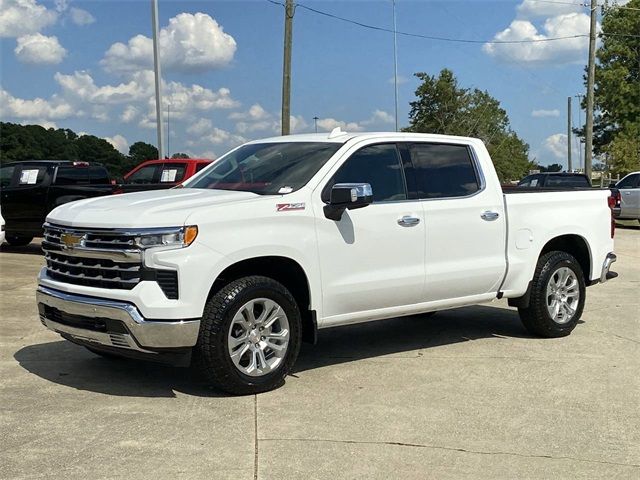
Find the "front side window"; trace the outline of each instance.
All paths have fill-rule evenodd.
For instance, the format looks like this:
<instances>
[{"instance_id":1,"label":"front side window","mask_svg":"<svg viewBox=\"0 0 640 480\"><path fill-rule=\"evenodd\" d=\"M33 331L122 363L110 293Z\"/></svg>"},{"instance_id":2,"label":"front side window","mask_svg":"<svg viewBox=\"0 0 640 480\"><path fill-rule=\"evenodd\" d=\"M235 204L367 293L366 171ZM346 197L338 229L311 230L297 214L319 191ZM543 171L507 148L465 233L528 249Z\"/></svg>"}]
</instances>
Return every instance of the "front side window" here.
<instances>
[{"instance_id":1,"label":"front side window","mask_svg":"<svg viewBox=\"0 0 640 480\"><path fill-rule=\"evenodd\" d=\"M11 185L12 179L15 169L15 165L7 165L0 168L0 187L3 188L9 187Z\"/></svg>"},{"instance_id":2,"label":"front side window","mask_svg":"<svg viewBox=\"0 0 640 480\"><path fill-rule=\"evenodd\" d=\"M638 185L638 181L640 178L640 174L632 174L630 175L629 175L623 179L618 183L617 188L623 189L628 188L633 188L637 186Z\"/></svg>"},{"instance_id":3,"label":"front side window","mask_svg":"<svg viewBox=\"0 0 640 480\"><path fill-rule=\"evenodd\" d=\"M374 202L405 200L408 198L402 168L396 146L392 144L383 144L381 145L373 145L362 148L349 157L332 178L323 195L327 201L330 187L338 183L369 183L372 188Z\"/></svg>"},{"instance_id":4,"label":"front side window","mask_svg":"<svg viewBox=\"0 0 640 480\"><path fill-rule=\"evenodd\" d=\"M413 144L410 148L410 153L416 177L416 187L418 191L419 198L446 198L467 196L481 189L468 147L464 145L438 144L425 144Z\"/></svg>"},{"instance_id":5,"label":"front side window","mask_svg":"<svg viewBox=\"0 0 640 480\"><path fill-rule=\"evenodd\" d=\"M315 142L277 142L275 143L258 143L245 145L233 151L216 161L214 165L201 175L187 181L184 188L196 188L247 191L259 194L272 195L290 193L303 187L333 155L343 145L339 143Z\"/></svg>"},{"instance_id":6,"label":"front side window","mask_svg":"<svg viewBox=\"0 0 640 480\"><path fill-rule=\"evenodd\" d=\"M136 171L126 179L126 183L135 184L149 184L154 182L154 177L157 167L156 165L148 165L143 167Z\"/></svg>"}]
</instances>

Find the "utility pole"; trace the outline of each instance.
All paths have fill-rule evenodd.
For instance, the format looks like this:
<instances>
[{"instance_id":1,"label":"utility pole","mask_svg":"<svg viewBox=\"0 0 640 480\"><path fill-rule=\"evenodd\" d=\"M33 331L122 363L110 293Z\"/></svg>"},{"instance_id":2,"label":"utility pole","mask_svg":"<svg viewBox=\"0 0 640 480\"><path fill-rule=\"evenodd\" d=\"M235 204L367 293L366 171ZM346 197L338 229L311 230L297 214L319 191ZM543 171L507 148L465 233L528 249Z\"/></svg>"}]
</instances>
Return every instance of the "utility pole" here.
<instances>
[{"instance_id":1,"label":"utility pole","mask_svg":"<svg viewBox=\"0 0 640 480\"><path fill-rule=\"evenodd\" d=\"M594 97L595 63L596 35L597 0L591 0L590 5L590 23L589 46L589 52L587 82L586 122L585 141L585 173L591 180L592 166L593 125L594 115Z\"/></svg>"},{"instance_id":2,"label":"utility pole","mask_svg":"<svg viewBox=\"0 0 640 480\"><path fill-rule=\"evenodd\" d=\"M167 156L170 157L170 108L170 104L171 103L167 102Z\"/></svg>"},{"instance_id":3,"label":"utility pole","mask_svg":"<svg viewBox=\"0 0 640 480\"><path fill-rule=\"evenodd\" d=\"M155 84L156 123L157 121L157 141L158 155L160 159L164 159L163 145L164 147L163 137L162 114L162 83L159 51L158 44L159 31L158 20L158 0L151 0L152 14L153 46L154 62Z\"/></svg>"},{"instance_id":4,"label":"utility pole","mask_svg":"<svg viewBox=\"0 0 640 480\"><path fill-rule=\"evenodd\" d=\"M569 95L567 105L567 157L568 161L567 166L567 171L572 172L572 120L572 97Z\"/></svg>"},{"instance_id":5,"label":"utility pole","mask_svg":"<svg viewBox=\"0 0 640 480\"><path fill-rule=\"evenodd\" d=\"M577 148L579 155L579 168L583 170L583 153L582 144L584 143L580 137L577 137ZM582 98L585 96L581 94L574 95L578 100L578 126L581 130L583 127L581 122Z\"/></svg>"},{"instance_id":6,"label":"utility pole","mask_svg":"<svg viewBox=\"0 0 640 480\"><path fill-rule=\"evenodd\" d=\"M394 55L394 95L395 117L395 131L397 132L399 127L398 122L398 79L397 56L397 38L396 15L396 7L395 0L392 0L393 16L393 23Z\"/></svg>"},{"instance_id":7,"label":"utility pole","mask_svg":"<svg viewBox=\"0 0 640 480\"><path fill-rule=\"evenodd\" d=\"M290 134L290 106L291 84L291 61L292 39L293 17L295 12L293 0L286 0L285 9L284 44L283 72L282 91L281 133L282 135L286 135Z\"/></svg>"},{"instance_id":8,"label":"utility pole","mask_svg":"<svg viewBox=\"0 0 640 480\"><path fill-rule=\"evenodd\" d=\"M313 117L314 123L315 133L319 132L318 131L317 126L317 122L319 118L320 117L315 116Z\"/></svg>"}]
</instances>

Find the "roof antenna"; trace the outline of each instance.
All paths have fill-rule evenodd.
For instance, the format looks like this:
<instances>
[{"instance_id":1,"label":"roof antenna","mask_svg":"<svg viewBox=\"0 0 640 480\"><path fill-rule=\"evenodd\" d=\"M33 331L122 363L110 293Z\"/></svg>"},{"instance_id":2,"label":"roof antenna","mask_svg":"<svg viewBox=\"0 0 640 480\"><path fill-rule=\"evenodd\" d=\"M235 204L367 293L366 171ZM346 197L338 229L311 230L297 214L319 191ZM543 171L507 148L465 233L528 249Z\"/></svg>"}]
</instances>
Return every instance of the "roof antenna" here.
<instances>
[{"instance_id":1,"label":"roof antenna","mask_svg":"<svg viewBox=\"0 0 640 480\"><path fill-rule=\"evenodd\" d=\"M347 132L342 131L340 125L332 130L328 136L329 140L330 139L344 135L348 134L347 133Z\"/></svg>"}]
</instances>

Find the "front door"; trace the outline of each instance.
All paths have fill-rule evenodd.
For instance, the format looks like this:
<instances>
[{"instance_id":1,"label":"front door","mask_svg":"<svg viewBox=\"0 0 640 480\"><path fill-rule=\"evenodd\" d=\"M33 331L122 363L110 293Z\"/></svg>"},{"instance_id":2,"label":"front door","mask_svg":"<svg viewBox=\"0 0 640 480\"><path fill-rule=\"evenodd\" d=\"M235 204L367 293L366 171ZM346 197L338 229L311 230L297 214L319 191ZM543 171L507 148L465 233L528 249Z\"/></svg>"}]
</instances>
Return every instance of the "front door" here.
<instances>
[{"instance_id":1,"label":"front door","mask_svg":"<svg viewBox=\"0 0 640 480\"><path fill-rule=\"evenodd\" d=\"M384 308L408 305L421 302L424 291L424 256L425 226L420 202L410 201L401 160L395 144L388 143L366 146L358 150L336 169L328 182L322 185L322 200L319 194L314 205L317 227L323 294L323 316L327 324L367 319L367 313ZM330 188L337 183L369 183L373 191L373 203L363 208L345 211L340 221L334 221L325 217L322 208L328 199Z\"/></svg>"}]
</instances>

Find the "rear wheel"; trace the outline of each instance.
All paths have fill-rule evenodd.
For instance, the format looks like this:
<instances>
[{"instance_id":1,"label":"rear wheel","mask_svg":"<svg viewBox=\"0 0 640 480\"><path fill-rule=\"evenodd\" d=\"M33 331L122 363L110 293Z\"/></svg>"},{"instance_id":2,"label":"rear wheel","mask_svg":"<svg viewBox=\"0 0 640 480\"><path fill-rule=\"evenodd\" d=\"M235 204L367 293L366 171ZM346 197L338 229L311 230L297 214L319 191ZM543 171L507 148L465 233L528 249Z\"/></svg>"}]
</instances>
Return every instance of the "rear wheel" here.
<instances>
[{"instance_id":1,"label":"rear wheel","mask_svg":"<svg viewBox=\"0 0 640 480\"><path fill-rule=\"evenodd\" d=\"M18 235L7 235L5 239L11 246L25 246L29 244L30 244L34 237L30 236Z\"/></svg>"},{"instance_id":2,"label":"rear wheel","mask_svg":"<svg viewBox=\"0 0 640 480\"><path fill-rule=\"evenodd\" d=\"M586 286L582 270L576 259L566 252L554 251L544 255L539 259L531 286L529 307L519 309L520 318L527 330L533 334L545 337L560 337L569 335L578 323L584 307L586 291Z\"/></svg>"},{"instance_id":3,"label":"rear wheel","mask_svg":"<svg viewBox=\"0 0 640 480\"><path fill-rule=\"evenodd\" d=\"M233 394L254 394L274 389L282 385L286 376L297 358L301 342L301 316L295 299L283 285L269 278L260 276L248 276L231 282L210 298L206 305L194 354L195 365L213 386Z\"/></svg>"}]
</instances>

